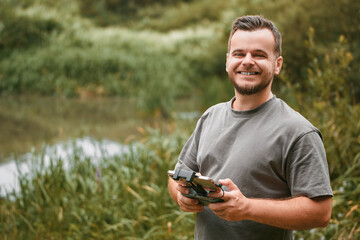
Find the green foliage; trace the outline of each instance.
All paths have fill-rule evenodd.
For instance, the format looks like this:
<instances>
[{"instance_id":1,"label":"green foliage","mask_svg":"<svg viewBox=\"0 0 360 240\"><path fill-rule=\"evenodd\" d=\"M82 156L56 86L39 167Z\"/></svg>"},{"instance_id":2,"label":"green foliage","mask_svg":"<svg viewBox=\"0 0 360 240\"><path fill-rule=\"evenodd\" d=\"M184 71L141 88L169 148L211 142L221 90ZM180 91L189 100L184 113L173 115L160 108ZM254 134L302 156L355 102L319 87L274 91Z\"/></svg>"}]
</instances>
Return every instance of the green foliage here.
<instances>
[{"instance_id":1,"label":"green foliage","mask_svg":"<svg viewBox=\"0 0 360 240\"><path fill-rule=\"evenodd\" d=\"M57 22L50 20L35 19L26 17L17 17L19 18L9 20L4 22L4 26L1 32L0 47L5 49L24 48L32 46L40 46L46 41L48 36L52 31L61 29L60 25Z\"/></svg>"},{"instance_id":2,"label":"green foliage","mask_svg":"<svg viewBox=\"0 0 360 240\"><path fill-rule=\"evenodd\" d=\"M160 5L164 6L175 5L178 3L192 1L190 0L134 0L130 1L126 0L106 0L102 1L90 0L78 0L80 6L81 14L92 19L99 25L102 26L106 26L115 24L128 23L138 18L138 13L141 8L149 6L152 7L155 5Z\"/></svg>"},{"instance_id":3,"label":"green foliage","mask_svg":"<svg viewBox=\"0 0 360 240\"><path fill-rule=\"evenodd\" d=\"M55 21L50 19L46 20L47 19L36 18L24 16L17 16L14 12L12 6L7 4L5 2L0 4L0 50L27 48L31 46L40 46L48 40L48 35L55 31L61 31L61 25Z\"/></svg>"},{"instance_id":4,"label":"green foliage","mask_svg":"<svg viewBox=\"0 0 360 240\"><path fill-rule=\"evenodd\" d=\"M164 137L159 130L150 130L150 135L144 137L144 143L135 144L121 156L115 157L106 157L106 152L101 159L96 162L82 156L82 151L76 150L69 157L69 169L65 170L63 159L51 158L49 167L44 167L45 159L40 156L32 160L32 170L30 174L20 176L20 193L10 193L7 198L0 201L0 231L2 238L9 239L169 239L188 239L193 235L194 215L181 212L171 199L167 189L167 170L174 167L176 157L185 141L184 134L176 134L172 137Z\"/></svg>"},{"instance_id":5,"label":"green foliage","mask_svg":"<svg viewBox=\"0 0 360 240\"><path fill-rule=\"evenodd\" d=\"M329 146L328 151L330 166L330 173L334 179L344 174L348 168L356 161L355 156L360 150L358 135L360 131L360 126L358 120L360 116L359 105L355 102L355 98L351 84L345 81L350 73L349 66L353 60L353 56L349 51L344 37L340 37L339 42L333 45L332 50L327 52L325 55L318 54L321 50L315 44L313 40L314 29L310 29L308 43L310 52L314 54L312 63L309 67L309 78L306 85L308 91L304 94L300 94L299 101L305 103L300 107L305 111L310 119L324 131L325 144Z\"/></svg>"},{"instance_id":6,"label":"green foliage","mask_svg":"<svg viewBox=\"0 0 360 240\"><path fill-rule=\"evenodd\" d=\"M139 9L139 18L137 19L136 26L141 29L151 29L159 31L169 31L182 28L186 26L198 24L204 24L204 28L205 26L212 22L218 21L221 17L222 11L227 8L228 3L224 1L203 0L201 1L196 1L188 3L187 2L183 2L177 5L171 6L166 9L160 5L151 6L143 9Z\"/></svg>"},{"instance_id":7,"label":"green foliage","mask_svg":"<svg viewBox=\"0 0 360 240\"><path fill-rule=\"evenodd\" d=\"M0 91L4 93L18 93L35 92L48 95L55 94L62 96L75 96L88 93L88 95L113 95L128 97L139 95L137 99L139 108L146 112L159 111L165 115L169 115L173 106L174 98L183 97L191 93L191 86L195 86L212 74L212 68L219 62L218 57L210 61L206 60L208 52L207 48L212 47L215 55L221 51L217 46L218 38L207 42L207 37L212 31L191 30L176 32L170 35L145 32L141 34L123 29L114 29L105 30L97 29L93 31L83 30L65 41L63 40L44 48L13 51L9 57L0 62Z\"/></svg>"}]
</instances>

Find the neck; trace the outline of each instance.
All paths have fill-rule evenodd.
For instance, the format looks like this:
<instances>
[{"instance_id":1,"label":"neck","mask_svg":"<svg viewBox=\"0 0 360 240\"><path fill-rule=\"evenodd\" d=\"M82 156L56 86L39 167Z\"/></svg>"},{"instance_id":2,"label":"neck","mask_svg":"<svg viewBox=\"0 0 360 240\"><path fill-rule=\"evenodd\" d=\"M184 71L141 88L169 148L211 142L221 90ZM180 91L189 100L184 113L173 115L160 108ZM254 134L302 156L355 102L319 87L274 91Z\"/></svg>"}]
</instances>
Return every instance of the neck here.
<instances>
[{"instance_id":1,"label":"neck","mask_svg":"<svg viewBox=\"0 0 360 240\"><path fill-rule=\"evenodd\" d=\"M273 97L273 95L271 91L270 91L265 94L264 93L248 95L242 95L236 92L235 93L235 100L232 105L232 108L237 111L246 111L251 110L259 106L269 100Z\"/></svg>"}]
</instances>

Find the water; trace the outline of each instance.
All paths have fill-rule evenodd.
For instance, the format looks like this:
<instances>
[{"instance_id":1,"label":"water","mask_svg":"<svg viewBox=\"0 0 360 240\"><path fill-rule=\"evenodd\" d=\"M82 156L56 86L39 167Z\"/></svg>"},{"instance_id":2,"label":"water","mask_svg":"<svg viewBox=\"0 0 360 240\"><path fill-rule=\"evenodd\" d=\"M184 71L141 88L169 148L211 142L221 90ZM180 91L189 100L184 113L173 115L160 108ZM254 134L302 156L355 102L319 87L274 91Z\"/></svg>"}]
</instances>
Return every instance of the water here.
<instances>
[{"instance_id":1,"label":"water","mask_svg":"<svg viewBox=\"0 0 360 240\"><path fill-rule=\"evenodd\" d=\"M166 125L166 121L158 118L145 117L136 110L135 104L132 100L115 98L69 99L50 97L27 96L0 97L0 196L13 189L18 190L16 160L19 164L19 169L24 173L29 172L29 166L38 153L44 154L45 165L49 163L49 156L58 156L62 158L66 168L67 160L67 154L74 154L74 148L82 150L84 157L89 157L94 160L101 156L109 156L118 155L128 150L128 144L142 135L137 129L155 125L157 126ZM176 106L177 112L173 114L178 119L194 121L199 117L200 113L191 102L179 102Z\"/></svg>"},{"instance_id":2,"label":"water","mask_svg":"<svg viewBox=\"0 0 360 240\"><path fill-rule=\"evenodd\" d=\"M81 152L81 158L90 158L93 163L96 164L98 160L104 157L120 156L129 151L129 146L121 144L117 142L105 139L100 141L89 137L85 137L62 142L60 142L52 146L46 146L41 154L44 161L44 167L47 168L50 164L50 159L63 159L63 168L67 169L69 165L68 158L69 160L76 150L77 151ZM31 168L32 160L41 158L36 153L32 152L24 154L17 159L11 159L7 163L0 165L0 196L4 196L12 190L18 191L19 187L17 179L19 171L23 174L28 174Z\"/></svg>"},{"instance_id":3,"label":"water","mask_svg":"<svg viewBox=\"0 0 360 240\"><path fill-rule=\"evenodd\" d=\"M130 100L116 98L82 99L68 99L49 97L19 96L17 97L4 97L0 98L0 163L24 154L34 149L39 149L43 144L53 145L59 142L89 136L96 139L108 139L125 143L129 142L139 135L137 128L153 124L154 119L140 117L140 114L136 111L135 104Z\"/></svg>"}]
</instances>

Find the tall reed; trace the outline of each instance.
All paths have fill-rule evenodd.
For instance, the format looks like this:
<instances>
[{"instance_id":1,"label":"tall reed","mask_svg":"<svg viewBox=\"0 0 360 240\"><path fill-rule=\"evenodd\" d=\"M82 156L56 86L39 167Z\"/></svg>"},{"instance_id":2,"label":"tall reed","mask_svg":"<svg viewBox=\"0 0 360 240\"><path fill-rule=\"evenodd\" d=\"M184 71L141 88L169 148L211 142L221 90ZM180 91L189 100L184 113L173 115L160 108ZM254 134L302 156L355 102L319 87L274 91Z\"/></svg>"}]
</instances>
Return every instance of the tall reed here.
<instances>
[{"instance_id":1,"label":"tall reed","mask_svg":"<svg viewBox=\"0 0 360 240\"><path fill-rule=\"evenodd\" d=\"M106 157L106 153L97 161L82 157L82 150L75 150L66 161L70 164L65 168L64 159L51 157L50 166L45 168L45 158L44 154L32 159L31 173L23 174L19 177L20 191L9 193L6 198L1 199L0 228L1 239L187 239L192 237L194 222L192 214L182 213L170 198L167 189L167 170L173 168L176 157L186 138L178 136L170 137L164 137L159 130L154 130L151 136L143 143L134 144L129 151L120 156Z\"/></svg>"}]
</instances>

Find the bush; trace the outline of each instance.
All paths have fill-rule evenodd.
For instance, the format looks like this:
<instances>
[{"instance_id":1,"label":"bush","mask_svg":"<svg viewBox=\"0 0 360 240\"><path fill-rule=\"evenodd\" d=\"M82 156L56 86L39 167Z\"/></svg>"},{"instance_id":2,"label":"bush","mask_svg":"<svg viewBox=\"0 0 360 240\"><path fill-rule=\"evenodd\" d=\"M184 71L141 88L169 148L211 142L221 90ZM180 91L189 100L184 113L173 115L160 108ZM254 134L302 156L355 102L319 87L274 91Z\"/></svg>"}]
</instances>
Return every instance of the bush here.
<instances>
[{"instance_id":1,"label":"bush","mask_svg":"<svg viewBox=\"0 0 360 240\"><path fill-rule=\"evenodd\" d=\"M0 4L0 47L0 52L7 49L12 49L27 48L33 46L41 46L48 40L48 35L55 31L61 31L61 25L57 22L53 20L49 19L34 18L25 16L17 16L14 11L11 5L5 3Z\"/></svg>"},{"instance_id":2,"label":"bush","mask_svg":"<svg viewBox=\"0 0 360 240\"><path fill-rule=\"evenodd\" d=\"M131 1L125 0L106 0L102 1L90 0L78 0L81 12L83 16L88 17L94 20L94 22L101 26L107 26L116 24L120 24L125 25L134 20L138 18L138 12L141 8L146 7L153 7L153 5L160 5L164 6L175 5L178 3L192 1L190 0L135 0Z\"/></svg>"},{"instance_id":3,"label":"bush","mask_svg":"<svg viewBox=\"0 0 360 240\"><path fill-rule=\"evenodd\" d=\"M188 3L186 2L182 2L174 6L170 6L165 9L162 5L153 6L145 8L140 8L138 13L139 17L137 21L134 25L138 28L143 29L152 29L157 31L161 31L165 32L190 26L198 24L207 29L208 24L212 22L216 22L220 20L222 16L222 12L226 9L228 3L223 1L202 0Z\"/></svg>"}]
</instances>

